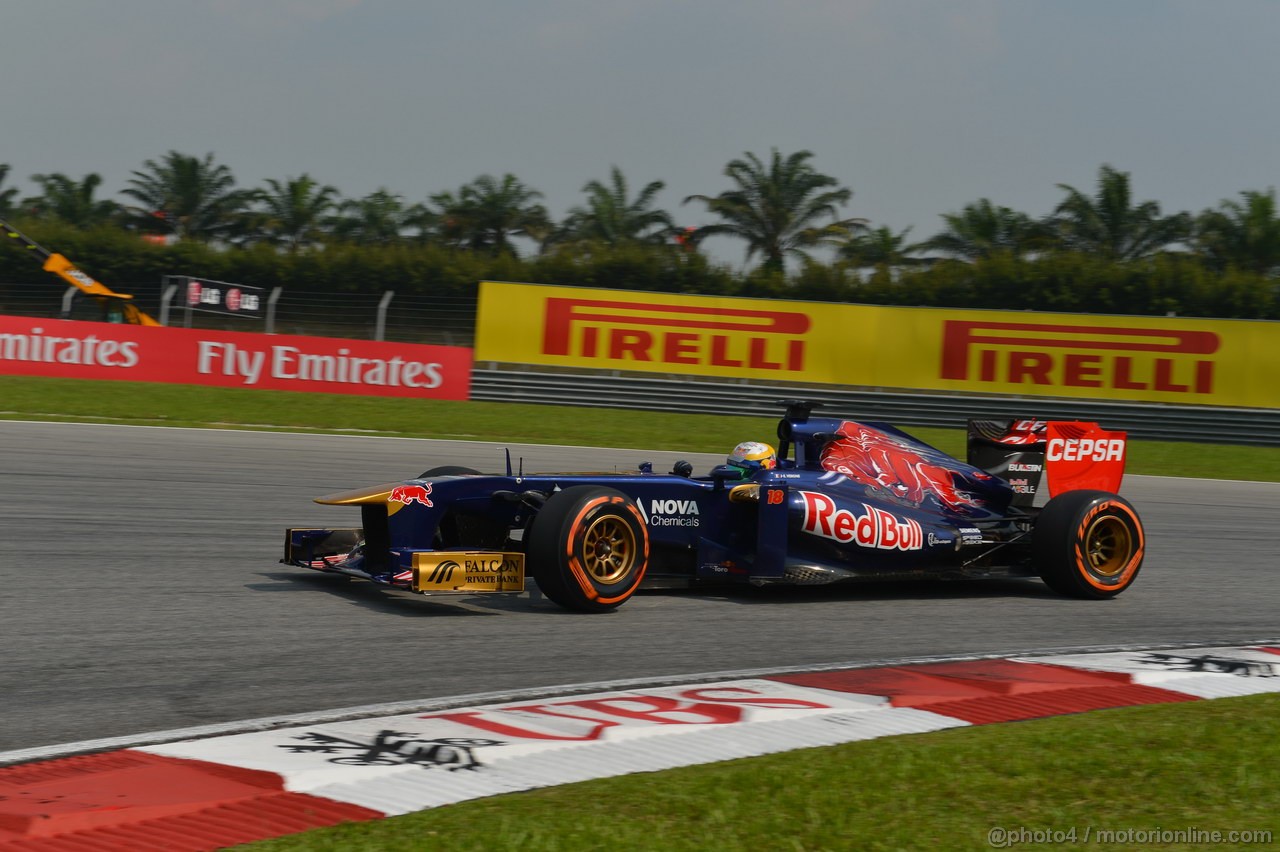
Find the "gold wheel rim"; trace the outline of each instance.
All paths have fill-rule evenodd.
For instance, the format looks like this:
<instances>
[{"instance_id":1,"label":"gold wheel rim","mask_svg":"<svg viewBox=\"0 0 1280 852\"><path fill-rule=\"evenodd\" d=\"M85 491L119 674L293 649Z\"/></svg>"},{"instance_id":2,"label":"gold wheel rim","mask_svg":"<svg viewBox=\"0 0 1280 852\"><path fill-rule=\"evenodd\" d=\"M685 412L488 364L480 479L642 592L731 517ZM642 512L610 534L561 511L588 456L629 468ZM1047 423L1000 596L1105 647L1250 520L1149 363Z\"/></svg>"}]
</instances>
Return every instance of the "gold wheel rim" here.
<instances>
[{"instance_id":1,"label":"gold wheel rim","mask_svg":"<svg viewBox=\"0 0 1280 852\"><path fill-rule=\"evenodd\" d=\"M1085 537L1085 547L1090 571L1098 576L1110 579L1119 576L1130 560L1132 553L1132 537L1128 528L1120 518L1112 516L1106 516L1096 519L1090 526Z\"/></svg>"},{"instance_id":2,"label":"gold wheel rim","mask_svg":"<svg viewBox=\"0 0 1280 852\"><path fill-rule=\"evenodd\" d=\"M629 574L636 560L636 537L632 529L619 517L607 516L596 519L588 528L584 538L584 565L587 572L594 581L606 585L616 583Z\"/></svg>"}]
</instances>

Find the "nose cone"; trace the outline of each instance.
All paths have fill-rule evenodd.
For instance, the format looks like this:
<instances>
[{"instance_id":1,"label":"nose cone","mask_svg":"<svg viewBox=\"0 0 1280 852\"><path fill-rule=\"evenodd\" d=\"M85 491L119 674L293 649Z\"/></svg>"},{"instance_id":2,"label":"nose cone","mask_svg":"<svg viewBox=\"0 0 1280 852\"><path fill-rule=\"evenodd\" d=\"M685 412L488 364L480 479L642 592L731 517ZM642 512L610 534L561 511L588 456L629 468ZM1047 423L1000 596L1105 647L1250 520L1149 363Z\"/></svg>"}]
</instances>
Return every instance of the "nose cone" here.
<instances>
[{"instance_id":1,"label":"nose cone","mask_svg":"<svg viewBox=\"0 0 1280 852\"><path fill-rule=\"evenodd\" d=\"M386 503L395 489L401 487L402 483L388 483L322 496L313 501L323 505L337 505L342 506L376 504Z\"/></svg>"}]
</instances>

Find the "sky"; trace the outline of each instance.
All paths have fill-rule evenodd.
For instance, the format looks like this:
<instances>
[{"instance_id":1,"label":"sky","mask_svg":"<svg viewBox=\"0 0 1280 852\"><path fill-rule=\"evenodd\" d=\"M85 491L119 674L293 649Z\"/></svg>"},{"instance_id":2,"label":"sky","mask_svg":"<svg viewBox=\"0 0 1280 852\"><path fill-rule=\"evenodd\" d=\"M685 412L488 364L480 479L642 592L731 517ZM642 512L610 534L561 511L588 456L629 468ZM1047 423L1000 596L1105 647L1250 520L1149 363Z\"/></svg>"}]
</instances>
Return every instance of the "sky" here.
<instances>
[{"instance_id":1,"label":"sky","mask_svg":"<svg viewBox=\"0 0 1280 852\"><path fill-rule=\"evenodd\" d=\"M812 151L811 165L854 191L842 214L925 239L943 229L942 217L982 198L1038 217L1053 211L1068 184L1092 195L1101 164L1130 173L1135 200L1158 200L1164 212L1198 211L1280 183L1280 91L1277 87L1280 0L540 0L0 0L0 163L12 166L4 187L35 195L31 174L102 175L102 197L119 199L133 172L173 150L227 165L243 188L306 174L354 199L385 187L413 204L487 174L512 174L536 191L556 219L584 200L583 185L619 166L634 193L652 180L666 183L656 202L684 226L715 222L689 194L715 195L732 187L723 168L746 153ZM730 241L708 247L725 262L741 265L744 246Z\"/></svg>"}]
</instances>

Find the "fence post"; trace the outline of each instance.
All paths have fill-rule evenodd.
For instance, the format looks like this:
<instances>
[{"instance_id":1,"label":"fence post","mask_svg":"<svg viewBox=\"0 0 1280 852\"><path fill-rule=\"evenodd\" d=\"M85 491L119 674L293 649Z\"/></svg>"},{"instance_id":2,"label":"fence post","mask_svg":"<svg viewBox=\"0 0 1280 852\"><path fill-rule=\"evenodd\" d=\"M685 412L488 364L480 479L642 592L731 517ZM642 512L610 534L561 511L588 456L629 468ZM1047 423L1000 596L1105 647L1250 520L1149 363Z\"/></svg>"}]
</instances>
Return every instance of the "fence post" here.
<instances>
[{"instance_id":1,"label":"fence post","mask_svg":"<svg viewBox=\"0 0 1280 852\"><path fill-rule=\"evenodd\" d=\"M172 298L176 293L179 288L177 284L165 282L170 282L173 276L162 276L162 283L164 287L161 297L159 323L163 326L168 326Z\"/></svg>"},{"instance_id":2,"label":"fence post","mask_svg":"<svg viewBox=\"0 0 1280 852\"><path fill-rule=\"evenodd\" d=\"M268 300L267 311L264 323L264 332L267 334L274 334L276 304L283 288L278 286L273 288Z\"/></svg>"},{"instance_id":3,"label":"fence post","mask_svg":"<svg viewBox=\"0 0 1280 852\"><path fill-rule=\"evenodd\" d=\"M383 341L385 337L386 316L388 307L394 296L394 291L389 290L384 292L377 309L377 316L374 340L379 341Z\"/></svg>"}]
</instances>

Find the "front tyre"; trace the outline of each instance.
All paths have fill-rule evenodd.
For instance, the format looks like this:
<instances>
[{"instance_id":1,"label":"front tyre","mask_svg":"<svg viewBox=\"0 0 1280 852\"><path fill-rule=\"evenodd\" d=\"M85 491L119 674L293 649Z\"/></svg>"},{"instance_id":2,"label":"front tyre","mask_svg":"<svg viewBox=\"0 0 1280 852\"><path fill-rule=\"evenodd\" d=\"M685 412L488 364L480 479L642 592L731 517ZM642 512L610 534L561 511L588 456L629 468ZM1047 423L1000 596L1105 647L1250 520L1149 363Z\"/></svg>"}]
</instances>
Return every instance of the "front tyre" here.
<instances>
[{"instance_id":1,"label":"front tyre","mask_svg":"<svg viewBox=\"0 0 1280 852\"><path fill-rule=\"evenodd\" d=\"M1040 514L1033 533L1033 552L1034 564L1045 583L1060 594L1075 597L1098 599L1113 598L1132 584L1141 568L1145 551L1145 537L1142 523L1133 507L1123 497L1104 491L1082 490L1068 492L1051 499Z\"/></svg>"},{"instance_id":2,"label":"front tyre","mask_svg":"<svg viewBox=\"0 0 1280 852\"><path fill-rule=\"evenodd\" d=\"M634 503L617 490L593 486L577 486L553 494L542 507L529 531L526 554L539 589L550 599L565 608L585 612L611 611L629 599L641 582L648 564L649 542L644 521Z\"/></svg>"}]
</instances>

